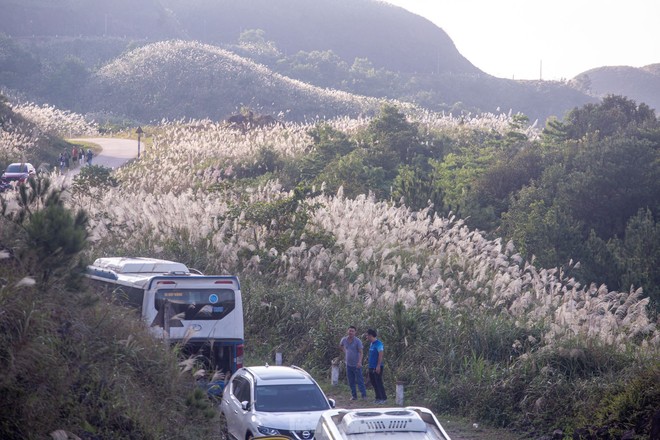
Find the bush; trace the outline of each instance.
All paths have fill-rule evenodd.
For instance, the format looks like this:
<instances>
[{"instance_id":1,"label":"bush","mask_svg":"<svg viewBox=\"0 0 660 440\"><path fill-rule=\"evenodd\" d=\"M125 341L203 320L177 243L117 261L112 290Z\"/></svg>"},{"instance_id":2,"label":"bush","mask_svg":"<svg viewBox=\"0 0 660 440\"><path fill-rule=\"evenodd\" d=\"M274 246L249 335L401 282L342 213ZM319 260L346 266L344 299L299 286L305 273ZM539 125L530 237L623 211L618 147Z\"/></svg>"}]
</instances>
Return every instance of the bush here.
<instances>
[{"instance_id":1,"label":"bush","mask_svg":"<svg viewBox=\"0 0 660 440\"><path fill-rule=\"evenodd\" d=\"M21 187L18 210L4 213L0 220L0 362L0 438L40 439L60 434L75 435L83 438L178 439L222 438L216 412L207 397L201 398L192 376L180 374L175 353L154 339L131 311L108 304L85 292L75 274L80 275L81 255L86 239L84 214L74 215L61 205L58 191L51 191L46 181L31 181L29 187Z\"/></svg>"}]
</instances>

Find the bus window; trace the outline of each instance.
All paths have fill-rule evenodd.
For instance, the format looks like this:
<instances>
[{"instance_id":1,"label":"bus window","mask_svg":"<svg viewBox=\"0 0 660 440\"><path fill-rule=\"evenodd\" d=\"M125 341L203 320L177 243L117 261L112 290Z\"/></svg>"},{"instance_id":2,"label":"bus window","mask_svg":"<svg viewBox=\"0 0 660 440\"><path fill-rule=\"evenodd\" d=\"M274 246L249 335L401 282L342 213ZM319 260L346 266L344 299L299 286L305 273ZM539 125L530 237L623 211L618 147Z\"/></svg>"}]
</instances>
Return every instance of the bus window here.
<instances>
[{"instance_id":1,"label":"bus window","mask_svg":"<svg viewBox=\"0 0 660 440\"><path fill-rule=\"evenodd\" d=\"M155 307L160 316L164 311L163 309L167 303L169 309L166 314L177 320L220 320L234 310L235 306L235 291L231 289L181 289L179 290L167 289L156 290L155 299Z\"/></svg>"}]
</instances>

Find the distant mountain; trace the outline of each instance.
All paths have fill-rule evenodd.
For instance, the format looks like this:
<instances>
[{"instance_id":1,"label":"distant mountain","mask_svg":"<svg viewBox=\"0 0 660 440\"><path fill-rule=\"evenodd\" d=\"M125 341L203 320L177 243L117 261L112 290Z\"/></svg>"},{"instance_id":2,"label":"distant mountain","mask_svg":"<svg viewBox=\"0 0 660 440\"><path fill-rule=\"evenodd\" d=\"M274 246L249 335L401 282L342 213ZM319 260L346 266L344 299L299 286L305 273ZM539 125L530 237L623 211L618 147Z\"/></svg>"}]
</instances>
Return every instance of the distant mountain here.
<instances>
[{"instance_id":1,"label":"distant mountain","mask_svg":"<svg viewBox=\"0 0 660 440\"><path fill-rule=\"evenodd\" d=\"M267 39L275 41L281 51L290 54L300 51L331 50L351 64L355 58L368 58L374 65L396 72L427 74L449 73L475 75L484 74L459 53L449 36L441 29L428 20L395 6L375 0L212 0L163 0L163 4L170 9L190 38L214 44L236 43L241 32L248 29L263 29Z\"/></svg>"},{"instance_id":2,"label":"distant mountain","mask_svg":"<svg viewBox=\"0 0 660 440\"><path fill-rule=\"evenodd\" d=\"M660 63L637 68L626 66L603 67L592 69L577 75L573 81L580 85L589 93L599 98L610 94L627 96L639 103L645 103L660 113Z\"/></svg>"},{"instance_id":3,"label":"distant mountain","mask_svg":"<svg viewBox=\"0 0 660 440\"><path fill-rule=\"evenodd\" d=\"M121 114L140 120L199 118L223 119L240 111L242 107L248 107L259 113L268 114L282 119L300 121L306 118L331 118L342 115L355 117L364 114L373 114L380 106L378 99L357 96L343 92L326 90L282 76L256 63L214 46L180 40L154 43L131 51L99 69L90 80L84 94L87 110Z\"/></svg>"},{"instance_id":4,"label":"distant mountain","mask_svg":"<svg viewBox=\"0 0 660 440\"><path fill-rule=\"evenodd\" d=\"M169 39L179 37L180 30L168 11L160 5L160 0L0 0L0 30L13 37L30 37L36 39L55 36L66 37L125 37L139 39Z\"/></svg>"},{"instance_id":5,"label":"distant mountain","mask_svg":"<svg viewBox=\"0 0 660 440\"><path fill-rule=\"evenodd\" d=\"M468 112L520 112L542 123L550 116L563 117L568 110L596 100L582 89L561 82L519 81L497 78L480 71L459 53L447 33L426 19L378 0L0 0L0 28L7 36L0 35L0 86L35 102L45 102L79 112L94 111L92 104L107 112L140 120L180 117L225 117L243 106L258 107L271 114L284 113L286 119L334 115L344 107L350 116L362 112L361 105L346 104L340 92L319 91L330 88L358 95L404 100L435 111ZM200 42L204 52L229 61L217 68L217 79L187 53L176 53L189 63L177 63L172 54L141 61L130 57L152 51L130 52L137 48L171 40ZM259 30L273 51L268 59L243 50L239 40L242 32ZM133 66L132 61L140 64L120 79L109 74L111 69ZM225 67L234 62L233 69L247 69L244 75L233 76ZM269 74L257 74L256 64L268 65ZM245 57L242 61L228 55L228 50ZM293 92L297 89L316 90L312 93ZM155 83L168 85L155 90ZM278 86L268 81L276 77ZM307 86L290 78L304 80ZM329 56L326 64L319 58ZM230 84L232 78L243 82Z\"/></svg>"},{"instance_id":6,"label":"distant mountain","mask_svg":"<svg viewBox=\"0 0 660 440\"><path fill-rule=\"evenodd\" d=\"M123 37L153 41L171 39L192 39L216 45L236 43L242 31L250 29L263 29L268 40L274 40L283 52L292 54L298 51L332 50L351 64L355 58L368 58L374 65L394 71L426 73L483 74L460 54L447 34L428 20L410 13L401 8L374 0L114 0L0 0L0 30L13 37L34 38L51 36L84 37Z\"/></svg>"}]
</instances>

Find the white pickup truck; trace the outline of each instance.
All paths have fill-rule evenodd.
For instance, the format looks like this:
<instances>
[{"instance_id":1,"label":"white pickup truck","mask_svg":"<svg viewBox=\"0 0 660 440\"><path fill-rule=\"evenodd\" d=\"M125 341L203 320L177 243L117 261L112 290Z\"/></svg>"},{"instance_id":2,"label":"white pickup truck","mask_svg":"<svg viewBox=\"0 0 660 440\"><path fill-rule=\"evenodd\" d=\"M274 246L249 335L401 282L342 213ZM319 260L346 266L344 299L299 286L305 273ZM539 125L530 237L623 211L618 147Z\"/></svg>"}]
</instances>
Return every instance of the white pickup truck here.
<instances>
[{"instance_id":1,"label":"white pickup truck","mask_svg":"<svg viewBox=\"0 0 660 440\"><path fill-rule=\"evenodd\" d=\"M393 439L402 440L451 440L438 420L430 410L420 407L393 407L394 408L342 409L326 410L320 418L315 431L315 440L360 440L389 440Z\"/></svg>"}]
</instances>

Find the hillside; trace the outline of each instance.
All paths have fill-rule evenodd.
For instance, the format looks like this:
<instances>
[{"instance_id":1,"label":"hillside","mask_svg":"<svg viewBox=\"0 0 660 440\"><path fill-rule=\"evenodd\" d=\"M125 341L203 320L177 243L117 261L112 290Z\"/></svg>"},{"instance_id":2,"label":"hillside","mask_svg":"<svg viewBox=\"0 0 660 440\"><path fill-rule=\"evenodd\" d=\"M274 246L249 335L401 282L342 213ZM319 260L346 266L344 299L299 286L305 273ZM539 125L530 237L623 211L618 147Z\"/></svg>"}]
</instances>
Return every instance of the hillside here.
<instances>
[{"instance_id":1,"label":"hillside","mask_svg":"<svg viewBox=\"0 0 660 440\"><path fill-rule=\"evenodd\" d=\"M0 432L1 438L42 438L59 428L81 437L128 438L124 433L156 432L143 438L193 438L222 438L196 432L221 428L222 421L195 422L207 413L203 395L176 367L173 356L159 360L157 345L98 306L68 278L79 260L104 255L144 255L182 261L207 273L238 274L244 294L246 358L251 364L269 362L275 350L285 354L285 362L301 366L320 378L327 377L341 336L349 324L377 328L387 349L387 391L400 379L417 402L441 414L448 412L470 418L474 422L518 429L527 438L539 438L561 428L565 435L605 429L613 439L648 435L660 395L658 389L660 335L648 290L657 289L660 234L656 211L640 212L637 207L658 207L658 121L654 114L621 98L607 98L601 106L585 106L546 135L524 125L518 116L458 117L427 113L405 115L385 106L375 118L337 119L324 124L290 124L241 132L213 121L168 122L145 128L150 137L142 157L115 172L116 185L92 179L85 185L73 185L65 198L48 196L42 212L38 200L28 216L0 216L0 245L12 252L0 252L0 263L14 254L24 264L18 269L0 264L2 309L0 349L17 362L5 362ZM512 214L507 228L516 227L511 237L489 235L469 223L503 211ZM567 258L593 242L597 260L614 261L582 282L583 267ZM87 220L76 222L76 246L66 246L67 255L52 258L53 237L68 240L74 220L58 203L74 211L84 206ZM600 232L617 215L630 226L613 241ZM55 113L43 108L17 110L47 124ZM599 235L579 236L575 220L599 226ZM198 46L176 41L184 49L199 59ZM609 282L615 270L623 277L620 289ZM529 247L546 243L549 247L544 254ZM57 299L61 294L83 308L78 308ZM557 254L559 264L543 264Z\"/></svg>"},{"instance_id":2,"label":"hillside","mask_svg":"<svg viewBox=\"0 0 660 440\"><path fill-rule=\"evenodd\" d=\"M153 41L178 38L191 39L218 45L236 43L241 32L247 29L263 29L269 39L275 40L281 50L292 54L301 50L307 51L332 49L351 64L356 57L369 58L376 66L395 71L427 73L481 74L479 70L459 54L448 35L429 21L399 8L371 0L330 0L310 2L306 0L252 0L239 2L228 0L169 0L165 1L147 0L134 1L122 0L109 2L100 0L62 0L55 3L43 0L1 0L3 13L0 17L0 29L12 37L51 37L55 36L82 37L121 37Z\"/></svg>"},{"instance_id":3,"label":"hillside","mask_svg":"<svg viewBox=\"0 0 660 440\"><path fill-rule=\"evenodd\" d=\"M397 72L428 74L450 73L468 75L484 74L459 53L448 35L428 20L395 6L372 0L331 0L311 2L307 0L254 0L238 2L230 0L197 0L192 2L187 0L166 0L163 4L173 11L179 22L191 38L216 44L235 43L242 31L248 29L263 29L268 40L274 40L281 51L291 54L300 51L331 50L350 63L356 58L367 58L376 66Z\"/></svg>"},{"instance_id":4,"label":"hillside","mask_svg":"<svg viewBox=\"0 0 660 440\"><path fill-rule=\"evenodd\" d=\"M660 110L660 64L654 64L638 68L623 66L616 66L595 68L582 73L573 80L582 85L591 94L598 97L602 97L610 94L626 96L640 103L645 103L655 110Z\"/></svg>"},{"instance_id":5,"label":"hillside","mask_svg":"<svg viewBox=\"0 0 660 440\"><path fill-rule=\"evenodd\" d=\"M477 69L458 52L449 35L428 20L388 4L373 0L327 0L311 2L304 0L249 0L238 2L227 0L173 0L132 3L124 0L115 2L62 0L55 3L44 0L0 0L3 12L0 16L0 28L8 35L0 39L0 87L10 95L29 101L53 104L72 111L97 114L98 110L142 123L161 118L223 118L245 105L289 120L333 116L346 109L351 116L360 113L353 105L337 104L337 98L319 98L319 92L293 92L290 78L319 88L339 90L356 95L407 101L431 110L464 114L490 112L520 112L542 125L552 116L562 118L569 110L597 100L605 93L622 94L657 108L655 73L649 69L650 80L638 75L602 85L596 72L590 89L578 78L567 83L550 81L517 81L493 77ZM140 75L112 78L98 71L104 65L117 66L127 62L128 52L160 41L195 41L252 60L254 64L237 63L248 70L243 74L212 79L192 58L190 66L180 66L172 59L170 65L187 75L168 70L166 63L155 66L142 65L141 72L157 71L159 76ZM240 41L243 32L257 33L268 53L252 50ZM272 71L264 75L251 71L259 63ZM260 80L280 73L275 82ZM154 85L166 82L168 87L154 90Z\"/></svg>"},{"instance_id":6,"label":"hillside","mask_svg":"<svg viewBox=\"0 0 660 440\"><path fill-rule=\"evenodd\" d=\"M2 0L0 3L3 13L0 17L0 30L13 37L38 38L57 36L112 37L126 37L138 39L157 39L178 37L180 32L175 22L157 0L114 0L110 2L102 0L61 0L56 2L45 0Z\"/></svg>"},{"instance_id":7,"label":"hillside","mask_svg":"<svg viewBox=\"0 0 660 440\"><path fill-rule=\"evenodd\" d=\"M301 121L306 118L329 118L341 115L357 116L363 113L372 113L379 107L378 100L319 88L281 76L260 65L219 48L194 42L180 41L153 43L127 53L101 68L90 80L86 93L88 110L116 112L141 120L196 118L224 119L228 116L239 112L243 106L287 120Z\"/></svg>"}]
</instances>

